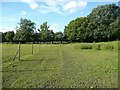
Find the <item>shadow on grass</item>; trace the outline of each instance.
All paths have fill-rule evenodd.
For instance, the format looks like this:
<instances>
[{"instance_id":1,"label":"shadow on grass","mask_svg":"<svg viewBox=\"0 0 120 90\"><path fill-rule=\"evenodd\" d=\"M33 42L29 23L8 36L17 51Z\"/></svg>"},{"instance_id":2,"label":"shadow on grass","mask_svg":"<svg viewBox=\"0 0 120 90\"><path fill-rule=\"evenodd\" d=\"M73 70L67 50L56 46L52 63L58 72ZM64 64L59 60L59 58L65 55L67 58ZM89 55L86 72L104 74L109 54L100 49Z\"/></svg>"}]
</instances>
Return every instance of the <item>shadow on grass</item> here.
<instances>
[{"instance_id":1,"label":"shadow on grass","mask_svg":"<svg viewBox=\"0 0 120 90\"><path fill-rule=\"evenodd\" d=\"M34 71L35 72L48 71L55 70L59 70L57 68L53 68L51 69L43 69L33 70L35 69L31 70L30 69L26 70L28 69L24 70L2 70L3 74L5 72L11 73L10 72L14 73L13 72L19 73L20 72L30 72Z\"/></svg>"},{"instance_id":2,"label":"shadow on grass","mask_svg":"<svg viewBox=\"0 0 120 90\"><path fill-rule=\"evenodd\" d=\"M43 61L43 59L37 60L25 60L21 59L20 61Z\"/></svg>"}]
</instances>

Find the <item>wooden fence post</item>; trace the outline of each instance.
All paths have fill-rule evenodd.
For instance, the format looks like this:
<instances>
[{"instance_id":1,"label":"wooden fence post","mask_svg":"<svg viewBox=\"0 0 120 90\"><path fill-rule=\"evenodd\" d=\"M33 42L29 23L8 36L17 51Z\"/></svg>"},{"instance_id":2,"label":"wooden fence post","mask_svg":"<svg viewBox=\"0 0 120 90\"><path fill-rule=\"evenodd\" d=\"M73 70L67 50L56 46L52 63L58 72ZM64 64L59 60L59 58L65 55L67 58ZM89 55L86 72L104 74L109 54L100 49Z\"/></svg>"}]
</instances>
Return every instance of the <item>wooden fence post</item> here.
<instances>
[{"instance_id":1,"label":"wooden fence post","mask_svg":"<svg viewBox=\"0 0 120 90\"><path fill-rule=\"evenodd\" d=\"M40 50L40 41L39 43L39 52Z\"/></svg>"},{"instance_id":2,"label":"wooden fence post","mask_svg":"<svg viewBox=\"0 0 120 90\"><path fill-rule=\"evenodd\" d=\"M19 41L18 48L18 60L20 60L20 43Z\"/></svg>"},{"instance_id":3,"label":"wooden fence post","mask_svg":"<svg viewBox=\"0 0 120 90\"><path fill-rule=\"evenodd\" d=\"M33 41L32 43L32 55L33 53Z\"/></svg>"}]
</instances>

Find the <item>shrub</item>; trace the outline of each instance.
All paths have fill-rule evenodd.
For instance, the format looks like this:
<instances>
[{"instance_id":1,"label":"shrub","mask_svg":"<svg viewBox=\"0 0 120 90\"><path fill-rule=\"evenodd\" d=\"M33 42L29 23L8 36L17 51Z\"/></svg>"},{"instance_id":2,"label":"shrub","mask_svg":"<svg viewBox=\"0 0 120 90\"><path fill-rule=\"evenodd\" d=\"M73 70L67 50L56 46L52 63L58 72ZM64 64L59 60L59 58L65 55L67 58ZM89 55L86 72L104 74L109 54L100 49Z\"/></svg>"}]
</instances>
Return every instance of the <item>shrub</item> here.
<instances>
[{"instance_id":1,"label":"shrub","mask_svg":"<svg viewBox=\"0 0 120 90\"><path fill-rule=\"evenodd\" d=\"M101 50L101 45L99 45L101 44L97 45L96 49L99 50Z\"/></svg>"},{"instance_id":2,"label":"shrub","mask_svg":"<svg viewBox=\"0 0 120 90\"><path fill-rule=\"evenodd\" d=\"M81 49L92 49L92 45L91 45L85 44L87 45L81 45Z\"/></svg>"},{"instance_id":3,"label":"shrub","mask_svg":"<svg viewBox=\"0 0 120 90\"><path fill-rule=\"evenodd\" d=\"M115 48L113 46L108 44L107 46L106 44L106 50L113 50Z\"/></svg>"}]
</instances>

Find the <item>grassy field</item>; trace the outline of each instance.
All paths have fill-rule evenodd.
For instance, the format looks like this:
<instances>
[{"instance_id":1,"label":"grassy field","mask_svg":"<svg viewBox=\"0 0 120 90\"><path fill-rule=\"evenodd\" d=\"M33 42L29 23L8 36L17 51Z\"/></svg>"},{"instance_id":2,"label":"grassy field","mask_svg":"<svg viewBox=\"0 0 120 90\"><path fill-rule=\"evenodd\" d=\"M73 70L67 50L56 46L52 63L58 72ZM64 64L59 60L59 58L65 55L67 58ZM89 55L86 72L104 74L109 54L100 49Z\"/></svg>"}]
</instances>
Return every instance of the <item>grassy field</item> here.
<instances>
[{"instance_id":1,"label":"grassy field","mask_svg":"<svg viewBox=\"0 0 120 90\"><path fill-rule=\"evenodd\" d=\"M12 61L12 59L14 56L16 52L18 45L16 44L3 44L2 47L2 62L3 78L3 87L10 88L62 88L112 88L117 88L118 86L118 52L117 41L113 41L115 42L109 42L103 43L105 42L97 43L85 43L65 44L45 44L37 45L39 44L34 44L34 54L31 54L31 45L29 44L22 44L21 47L21 59L19 62L18 60Z\"/></svg>"}]
</instances>

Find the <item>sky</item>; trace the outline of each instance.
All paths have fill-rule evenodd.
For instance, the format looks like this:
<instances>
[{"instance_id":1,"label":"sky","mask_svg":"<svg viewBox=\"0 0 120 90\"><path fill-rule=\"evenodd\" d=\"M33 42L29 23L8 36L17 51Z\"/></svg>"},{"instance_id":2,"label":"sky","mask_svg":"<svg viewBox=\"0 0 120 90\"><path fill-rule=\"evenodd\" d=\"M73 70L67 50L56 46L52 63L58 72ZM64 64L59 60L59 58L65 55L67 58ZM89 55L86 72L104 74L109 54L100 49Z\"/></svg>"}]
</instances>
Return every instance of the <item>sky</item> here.
<instances>
[{"instance_id":1,"label":"sky","mask_svg":"<svg viewBox=\"0 0 120 90\"><path fill-rule=\"evenodd\" d=\"M48 21L48 25L50 25L50 29L51 29L55 32L62 31L62 32L64 31L64 27L67 26L70 21L76 19L78 17L82 17L87 16L91 12L93 8L97 7L98 5L102 5L114 3L117 4L119 0L96 0L98 1L92 0L1 0L0 3L0 32L12 31L16 31L16 26L20 27L19 26L20 18L24 18L29 19L34 22L36 23L36 29L38 29L42 23Z\"/></svg>"}]
</instances>

